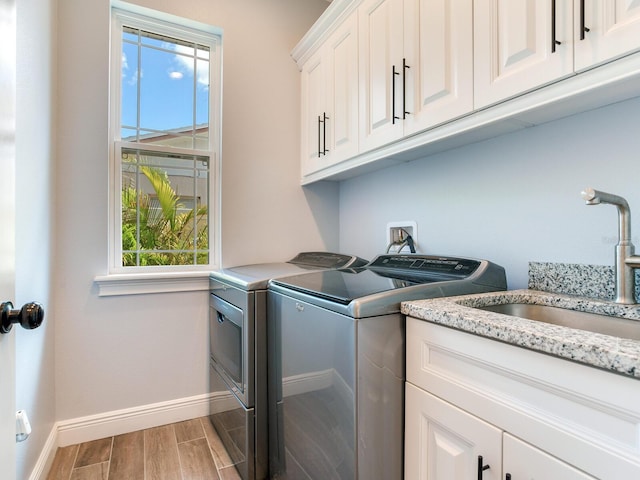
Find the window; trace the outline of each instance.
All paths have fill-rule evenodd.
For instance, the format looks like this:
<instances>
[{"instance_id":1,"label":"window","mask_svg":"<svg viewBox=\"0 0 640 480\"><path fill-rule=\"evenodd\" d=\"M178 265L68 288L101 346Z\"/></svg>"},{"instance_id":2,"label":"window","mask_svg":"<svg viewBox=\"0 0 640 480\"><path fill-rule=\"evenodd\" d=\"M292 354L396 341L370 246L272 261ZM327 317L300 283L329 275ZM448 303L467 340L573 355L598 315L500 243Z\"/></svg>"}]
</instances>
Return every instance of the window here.
<instances>
[{"instance_id":1,"label":"window","mask_svg":"<svg viewBox=\"0 0 640 480\"><path fill-rule=\"evenodd\" d=\"M114 8L112 21L111 152L111 170L110 273L176 272L211 269L217 263L219 248L219 145L220 139L221 41L219 33L214 28L173 18L169 21Z\"/></svg>"}]
</instances>

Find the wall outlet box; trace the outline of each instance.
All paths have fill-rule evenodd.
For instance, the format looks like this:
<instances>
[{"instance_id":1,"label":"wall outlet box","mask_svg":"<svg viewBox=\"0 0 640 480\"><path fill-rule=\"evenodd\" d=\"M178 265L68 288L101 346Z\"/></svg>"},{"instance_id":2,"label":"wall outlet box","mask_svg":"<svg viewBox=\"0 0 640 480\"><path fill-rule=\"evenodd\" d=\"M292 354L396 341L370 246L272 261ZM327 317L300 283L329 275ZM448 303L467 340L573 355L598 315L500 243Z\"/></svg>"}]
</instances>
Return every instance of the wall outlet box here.
<instances>
[{"instance_id":1,"label":"wall outlet box","mask_svg":"<svg viewBox=\"0 0 640 480\"><path fill-rule=\"evenodd\" d=\"M386 228L386 247L388 253L399 253L400 251L404 251L409 254L410 250L407 245L402 245L408 233L413 239L415 248L418 252L417 222L413 221L400 221L398 222L388 222Z\"/></svg>"}]
</instances>

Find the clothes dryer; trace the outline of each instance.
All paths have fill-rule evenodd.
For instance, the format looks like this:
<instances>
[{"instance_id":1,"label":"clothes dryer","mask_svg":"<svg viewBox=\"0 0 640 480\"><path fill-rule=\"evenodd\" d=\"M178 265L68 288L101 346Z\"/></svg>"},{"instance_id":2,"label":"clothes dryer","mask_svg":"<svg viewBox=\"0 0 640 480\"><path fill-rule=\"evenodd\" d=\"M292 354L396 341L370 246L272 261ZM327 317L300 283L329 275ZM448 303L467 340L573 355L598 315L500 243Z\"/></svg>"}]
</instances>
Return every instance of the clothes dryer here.
<instances>
[{"instance_id":1,"label":"clothes dryer","mask_svg":"<svg viewBox=\"0 0 640 480\"><path fill-rule=\"evenodd\" d=\"M210 362L210 420L224 444L241 477L245 480L262 480L268 477L267 428L267 371L266 366L267 288L269 280L307 272L366 265L366 261L358 257L328 252L304 252L287 262L243 265L210 273L209 322Z\"/></svg>"}]
</instances>

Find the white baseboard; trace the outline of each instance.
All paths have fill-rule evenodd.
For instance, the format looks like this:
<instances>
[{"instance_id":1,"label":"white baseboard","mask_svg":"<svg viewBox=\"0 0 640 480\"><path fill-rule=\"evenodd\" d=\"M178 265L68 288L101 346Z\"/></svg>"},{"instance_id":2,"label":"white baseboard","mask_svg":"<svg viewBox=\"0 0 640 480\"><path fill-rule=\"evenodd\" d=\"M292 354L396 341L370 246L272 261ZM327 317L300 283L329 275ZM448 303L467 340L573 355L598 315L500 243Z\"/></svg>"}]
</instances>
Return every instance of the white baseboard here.
<instances>
[{"instance_id":1,"label":"white baseboard","mask_svg":"<svg viewBox=\"0 0 640 480\"><path fill-rule=\"evenodd\" d=\"M57 422L52 428L51 432L30 475L28 480L45 480L53 462L57 448L121 434L187 420L208 415L212 405L220 403L225 404L229 402L230 392L217 392L210 394L206 394L131 408Z\"/></svg>"},{"instance_id":2,"label":"white baseboard","mask_svg":"<svg viewBox=\"0 0 640 480\"><path fill-rule=\"evenodd\" d=\"M54 424L48 437L28 480L45 480L53 462L58 445L58 431L57 424Z\"/></svg>"},{"instance_id":3,"label":"white baseboard","mask_svg":"<svg viewBox=\"0 0 640 480\"><path fill-rule=\"evenodd\" d=\"M57 448L182 421L209 415L210 411L226 410L236 402L231 393L225 391L206 394L109 412L57 422L53 427L28 480L44 480L52 464ZM334 385L345 399L353 400L353 392L333 368L328 370L289 377L284 380L283 388L285 396L293 395L322 389Z\"/></svg>"},{"instance_id":4,"label":"white baseboard","mask_svg":"<svg viewBox=\"0 0 640 480\"><path fill-rule=\"evenodd\" d=\"M182 421L208 415L210 400L218 394L205 394L201 395L120 410L62 421L57 423L58 431L58 446L66 446L158 426Z\"/></svg>"}]
</instances>

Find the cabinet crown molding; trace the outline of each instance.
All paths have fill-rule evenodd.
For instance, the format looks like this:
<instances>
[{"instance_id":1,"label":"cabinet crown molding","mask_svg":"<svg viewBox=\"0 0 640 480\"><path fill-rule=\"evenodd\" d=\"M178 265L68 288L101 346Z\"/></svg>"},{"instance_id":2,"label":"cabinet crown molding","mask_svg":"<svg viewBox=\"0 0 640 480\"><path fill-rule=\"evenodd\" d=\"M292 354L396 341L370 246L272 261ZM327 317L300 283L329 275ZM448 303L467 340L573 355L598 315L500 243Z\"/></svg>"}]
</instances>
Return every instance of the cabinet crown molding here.
<instances>
[{"instance_id":1,"label":"cabinet crown molding","mask_svg":"<svg viewBox=\"0 0 640 480\"><path fill-rule=\"evenodd\" d=\"M305 35L292 50L291 55L300 70L306 61L322 44L325 39L334 32L337 27L356 9L362 0L333 0L327 8L314 24L310 28Z\"/></svg>"}]
</instances>

